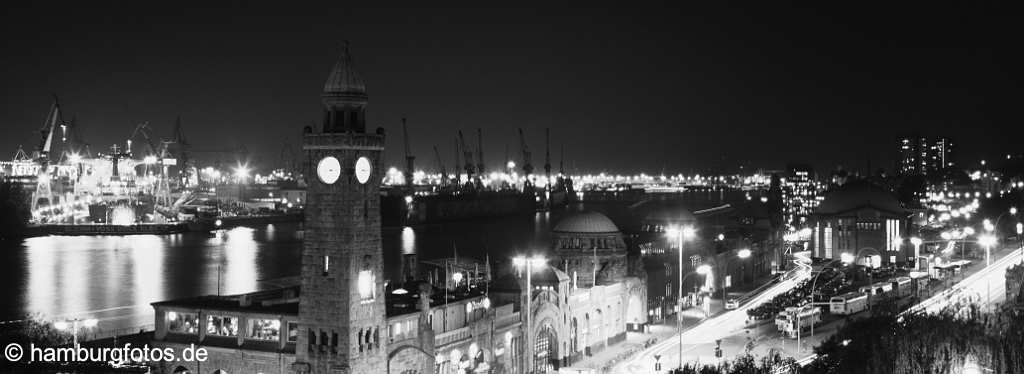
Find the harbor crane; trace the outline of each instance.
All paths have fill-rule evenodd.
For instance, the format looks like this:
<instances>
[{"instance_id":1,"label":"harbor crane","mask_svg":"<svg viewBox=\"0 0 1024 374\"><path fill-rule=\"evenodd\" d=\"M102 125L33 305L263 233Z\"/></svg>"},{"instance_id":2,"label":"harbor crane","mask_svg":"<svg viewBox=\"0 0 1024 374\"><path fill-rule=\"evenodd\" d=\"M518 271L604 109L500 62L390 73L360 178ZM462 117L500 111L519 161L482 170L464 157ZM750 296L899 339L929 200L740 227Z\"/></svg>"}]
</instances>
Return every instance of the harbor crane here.
<instances>
[{"instance_id":1,"label":"harbor crane","mask_svg":"<svg viewBox=\"0 0 1024 374\"><path fill-rule=\"evenodd\" d=\"M458 132L458 146L462 151L465 163L464 168L467 174L467 183L472 183L474 176L473 153L468 147L465 142L464 135L460 129Z\"/></svg>"},{"instance_id":2,"label":"harbor crane","mask_svg":"<svg viewBox=\"0 0 1024 374\"><path fill-rule=\"evenodd\" d=\"M478 160L477 164L478 186L479 188L482 178L486 177L485 176L485 167L483 150L482 133L482 128L477 128L478 139L477 148L477 154Z\"/></svg>"},{"instance_id":3,"label":"harbor crane","mask_svg":"<svg viewBox=\"0 0 1024 374\"><path fill-rule=\"evenodd\" d=\"M56 96L54 96L54 101L40 130L40 138L39 143L34 153L33 157L38 163L40 167L37 176L36 188L32 196L31 207L31 211L35 212L40 205L40 201L45 200L47 205L52 205L55 201L52 193L50 176L49 172L50 156L54 133L59 122L64 127L61 117L59 102Z\"/></svg>"},{"instance_id":4,"label":"harbor crane","mask_svg":"<svg viewBox=\"0 0 1024 374\"><path fill-rule=\"evenodd\" d=\"M532 156L527 144L522 128L518 129L521 150L522 164L521 168L524 176L524 191L532 190L533 183L531 179L533 170L532 160Z\"/></svg>"},{"instance_id":5,"label":"harbor crane","mask_svg":"<svg viewBox=\"0 0 1024 374\"><path fill-rule=\"evenodd\" d=\"M446 187L448 183L448 176L446 170L446 168L436 145L433 148L438 166L440 171L441 179L440 183L442 187Z\"/></svg>"},{"instance_id":6,"label":"harbor crane","mask_svg":"<svg viewBox=\"0 0 1024 374\"><path fill-rule=\"evenodd\" d=\"M404 143L405 158L406 162L404 176L406 186L410 193L414 192L414 180L413 182L414 164L415 157L411 154L409 133L407 128L406 117L401 119L402 124Z\"/></svg>"}]
</instances>

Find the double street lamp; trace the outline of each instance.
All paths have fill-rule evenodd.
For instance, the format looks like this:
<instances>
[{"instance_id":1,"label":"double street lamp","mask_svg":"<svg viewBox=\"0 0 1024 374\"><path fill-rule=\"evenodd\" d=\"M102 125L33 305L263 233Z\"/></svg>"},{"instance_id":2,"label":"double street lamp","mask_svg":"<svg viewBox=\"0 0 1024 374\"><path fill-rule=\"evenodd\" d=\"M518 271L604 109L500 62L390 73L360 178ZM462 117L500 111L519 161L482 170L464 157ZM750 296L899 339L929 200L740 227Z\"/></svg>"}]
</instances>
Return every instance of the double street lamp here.
<instances>
[{"instance_id":1,"label":"double street lamp","mask_svg":"<svg viewBox=\"0 0 1024 374\"><path fill-rule=\"evenodd\" d=\"M693 237L696 235L696 230L691 226L673 226L668 229L666 233L670 238L674 237L677 241L678 253L678 266L677 271L678 275L677 300L677 310L676 314L677 320L677 328L679 332L679 338L680 342L679 355L680 368L682 368L682 292L684 277L682 272L683 258L683 247L684 241ZM710 271L710 267L706 265L702 265L698 269L699 272L703 268L703 275ZM691 271L687 276L694 274Z\"/></svg>"},{"instance_id":2,"label":"double street lamp","mask_svg":"<svg viewBox=\"0 0 1024 374\"><path fill-rule=\"evenodd\" d=\"M679 368L682 369L683 355L683 348L682 313L683 310L682 305L682 295L681 297L682 282L686 280L690 276L695 274L706 275L711 272L711 267L706 264L702 264L693 271L689 272L684 276L681 275L680 280L680 294L678 300L677 323L679 342Z\"/></svg>"},{"instance_id":3,"label":"double street lamp","mask_svg":"<svg viewBox=\"0 0 1024 374\"><path fill-rule=\"evenodd\" d=\"M95 328L98 323L98 319L82 319L76 318L74 319L54 322L54 327L59 330L71 330L73 337L73 347L77 348L79 346L78 339L78 331L81 329Z\"/></svg>"},{"instance_id":4,"label":"double street lamp","mask_svg":"<svg viewBox=\"0 0 1024 374\"><path fill-rule=\"evenodd\" d=\"M513 263L517 270L525 270L526 274L526 308L525 312L526 316L526 333L527 337L526 342L528 348L527 352L533 352L534 346L532 340L533 336L532 329L532 299L533 295L532 278L532 273L544 267L547 261L543 256L535 255L528 258L524 256L518 256L513 258ZM533 359L535 353L526 354L527 362L527 372L532 374L534 367Z\"/></svg>"}]
</instances>

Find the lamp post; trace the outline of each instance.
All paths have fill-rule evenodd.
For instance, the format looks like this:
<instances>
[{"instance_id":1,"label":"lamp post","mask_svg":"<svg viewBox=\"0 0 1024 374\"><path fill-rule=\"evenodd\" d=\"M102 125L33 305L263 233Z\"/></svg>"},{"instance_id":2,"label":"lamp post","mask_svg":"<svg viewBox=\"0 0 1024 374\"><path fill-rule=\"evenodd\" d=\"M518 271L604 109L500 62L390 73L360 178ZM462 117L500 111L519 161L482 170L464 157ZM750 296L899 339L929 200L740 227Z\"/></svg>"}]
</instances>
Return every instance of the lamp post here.
<instances>
[{"instance_id":1,"label":"lamp post","mask_svg":"<svg viewBox=\"0 0 1024 374\"><path fill-rule=\"evenodd\" d=\"M526 294L527 298L526 303L526 322L527 326L526 333L527 337L526 342L528 348L524 351L530 352L526 355L527 373L533 373L534 347L532 341L533 336L532 329L532 273L535 268L540 268L546 264L546 259L538 255L528 258L522 256L518 256L513 259L513 264L517 269L525 267L526 273L526 286L527 290Z\"/></svg>"},{"instance_id":2,"label":"lamp post","mask_svg":"<svg viewBox=\"0 0 1024 374\"><path fill-rule=\"evenodd\" d=\"M1022 253L1023 256L1024 254L1024 223L1017 222L1016 227L1016 232L1020 241L1020 245Z\"/></svg>"},{"instance_id":3,"label":"lamp post","mask_svg":"<svg viewBox=\"0 0 1024 374\"><path fill-rule=\"evenodd\" d=\"M859 250L856 255L850 255L849 253L845 252L841 254L841 261L847 264L853 263L859 258L864 251L869 250L877 252L874 248L866 247ZM871 309L871 296L875 291L873 285L873 277L871 271L871 266L868 266L867 274L869 279L869 287L870 291L867 296L868 296L867 300L868 308Z\"/></svg>"},{"instance_id":4,"label":"lamp post","mask_svg":"<svg viewBox=\"0 0 1024 374\"><path fill-rule=\"evenodd\" d=\"M978 239L980 244L985 247L986 251L986 268L990 266L991 262L990 256L991 248L997 243L997 239L994 235L990 234L983 234ZM991 309L991 294L990 289L991 277L986 277L987 299L987 306Z\"/></svg>"},{"instance_id":5,"label":"lamp post","mask_svg":"<svg viewBox=\"0 0 1024 374\"><path fill-rule=\"evenodd\" d=\"M920 271L920 264L919 260L920 256L920 246L923 242L921 238L917 237L911 237L910 240L914 247L915 265L915 270Z\"/></svg>"},{"instance_id":6,"label":"lamp post","mask_svg":"<svg viewBox=\"0 0 1024 374\"><path fill-rule=\"evenodd\" d=\"M682 309L681 296L679 299L679 309L677 313L677 320L679 343L679 368L682 369L683 342L682 319ZM689 272L684 276L681 277L680 284L690 276L696 274L703 275L707 275L711 270L710 266L706 264L702 264L693 271Z\"/></svg>"},{"instance_id":7,"label":"lamp post","mask_svg":"<svg viewBox=\"0 0 1024 374\"><path fill-rule=\"evenodd\" d=\"M821 273L828 269L834 269L834 267L824 267L814 278L812 282L812 286L810 290L810 298L812 309L814 306L814 297L816 282ZM814 323L812 323L810 329L810 334L813 338L814 332ZM799 318L799 312L798 314L798 320ZM799 321L798 324L799 327ZM799 335L799 330L798 333ZM798 347L799 349L799 344Z\"/></svg>"},{"instance_id":8,"label":"lamp post","mask_svg":"<svg viewBox=\"0 0 1024 374\"><path fill-rule=\"evenodd\" d=\"M678 253L678 266L677 271L678 275L677 296L677 327L680 337L680 368L682 368L682 313L682 288L684 277L682 272L683 258L683 246L684 240L695 235L695 230L690 226L673 226L668 229L666 234L670 237L674 237L677 239Z\"/></svg>"},{"instance_id":9,"label":"lamp post","mask_svg":"<svg viewBox=\"0 0 1024 374\"><path fill-rule=\"evenodd\" d=\"M96 327L98 323L98 319L82 319L76 318L71 320L60 321L54 322L54 327L60 330L68 330L70 329L73 335L73 347L78 348L79 345L78 340L78 331L83 328L91 328Z\"/></svg>"},{"instance_id":10,"label":"lamp post","mask_svg":"<svg viewBox=\"0 0 1024 374\"><path fill-rule=\"evenodd\" d=\"M732 261L726 261L726 267L725 272L723 275L723 303L727 303L727 289L729 284L724 281L725 277L730 276L729 269L729 265ZM751 255L751 251L748 249L739 249L737 253L736 257L742 260L749 258ZM741 270L741 276L742 278L745 268L745 262L740 264L744 267Z\"/></svg>"}]
</instances>

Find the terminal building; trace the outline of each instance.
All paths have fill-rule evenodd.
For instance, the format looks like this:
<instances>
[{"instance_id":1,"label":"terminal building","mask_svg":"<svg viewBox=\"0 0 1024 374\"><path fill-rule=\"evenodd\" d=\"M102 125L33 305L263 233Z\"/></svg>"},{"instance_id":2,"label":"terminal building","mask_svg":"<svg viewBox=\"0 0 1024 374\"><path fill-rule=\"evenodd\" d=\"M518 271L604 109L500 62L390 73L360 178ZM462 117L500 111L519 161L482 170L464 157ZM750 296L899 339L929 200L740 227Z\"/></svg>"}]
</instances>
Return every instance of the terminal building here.
<instances>
[{"instance_id":1,"label":"terminal building","mask_svg":"<svg viewBox=\"0 0 1024 374\"><path fill-rule=\"evenodd\" d=\"M909 232L910 219L913 213L902 205L894 194L883 188L865 180L859 180L846 183L829 192L811 217L812 229L811 249L814 257L826 259L841 260L844 256L850 256L858 263L874 267L904 265L913 260L914 254L912 246L906 245L904 238Z\"/></svg>"},{"instance_id":2,"label":"terminal building","mask_svg":"<svg viewBox=\"0 0 1024 374\"><path fill-rule=\"evenodd\" d=\"M568 366L624 340L628 331L643 331L647 323L646 306L647 295L646 278L638 259L627 255L627 247L620 229L606 216L596 212L575 212L561 219L552 230L552 251L556 256L530 275L531 293L529 326L524 327L529 333L533 354L526 366L536 372L547 372ZM526 268L497 279L490 293L499 303L515 302L518 310L525 308Z\"/></svg>"}]
</instances>

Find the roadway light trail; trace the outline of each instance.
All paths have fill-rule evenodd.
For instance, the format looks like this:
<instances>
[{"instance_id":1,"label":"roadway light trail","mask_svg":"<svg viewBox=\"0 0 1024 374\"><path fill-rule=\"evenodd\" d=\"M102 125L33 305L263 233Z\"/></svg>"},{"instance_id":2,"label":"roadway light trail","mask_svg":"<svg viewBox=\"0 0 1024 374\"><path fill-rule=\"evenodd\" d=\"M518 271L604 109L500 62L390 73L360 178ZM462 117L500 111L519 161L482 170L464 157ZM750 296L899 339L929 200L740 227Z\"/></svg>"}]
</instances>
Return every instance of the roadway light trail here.
<instances>
[{"instance_id":1,"label":"roadway light trail","mask_svg":"<svg viewBox=\"0 0 1024 374\"><path fill-rule=\"evenodd\" d=\"M1019 263L1022 259L1021 250L1015 250L993 263L989 266L967 277L950 288L937 294L900 314L903 315L914 313L927 313L932 314L937 313L963 299L969 297L978 297L978 302L985 303L989 292L991 292L992 302L997 302L1005 298L1005 274L1007 269L1014 264Z\"/></svg>"},{"instance_id":2,"label":"roadway light trail","mask_svg":"<svg viewBox=\"0 0 1024 374\"><path fill-rule=\"evenodd\" d=\"M797 258L798 268L787 273L782 281L755 296L742 306L701 322L696 326L682 333L683 340L688 344L698 344L712 342L730 335L746 327L747 315L747 310L760 305L767 301L794 288L801 282L810 277L809 267L801 261L807 257L794 254ZM642 373L650 373L655 364L655 355L661 355L660 361L665 369L671 369L664 364L678 362L677 354L679 341L677 337L665 340L649 348L637 355L632 359L617 366L613 372Z\"/></svg>"}]
</instances>

